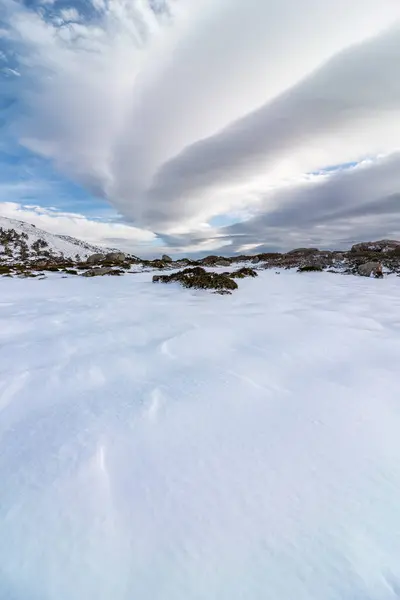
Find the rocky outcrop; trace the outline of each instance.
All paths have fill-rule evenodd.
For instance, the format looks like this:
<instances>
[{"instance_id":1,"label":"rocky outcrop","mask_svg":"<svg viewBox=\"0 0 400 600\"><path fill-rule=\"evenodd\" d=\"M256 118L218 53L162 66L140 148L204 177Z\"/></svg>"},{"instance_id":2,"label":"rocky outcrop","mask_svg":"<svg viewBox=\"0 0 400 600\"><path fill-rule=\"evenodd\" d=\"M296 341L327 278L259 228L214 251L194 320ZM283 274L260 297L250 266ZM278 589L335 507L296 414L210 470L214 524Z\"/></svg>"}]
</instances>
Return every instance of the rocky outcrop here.
<instances>
[{"instance_id":1,"label":"rocky outcrop","mask_svg":"<svg viewBox=\"0 0 400 600\"><path fill-rule=\"evenodd\" d=\"M100 264L104 259L104 255L99 253L98 253L90 255L87 259L86 262L91 265L96 264Z\"/></svg>"},{"instance_id":2,"label":"rocky outcrop","mask_svg":"<svg viewBox=\"0 0 400 600\"><path fill-rule=\"evenodd\" d=\"M195 267L193 268L189 268L170 275L157 275L153 277L153 282L169 283L178 282L185 288L204 289L214 290L218 293L229 293L233 290L237 289L238 285L231 277L225 274L220 274L206 271L200 267Z\"/></svg>"},{"instance_id":3,"label":"rocky outcrop","mask_svg":"<svg viewBox=\"0 0 400 600\"><path fill-rule=\"evenodd\" d=\"M390 252L396 250L400 248L400 241L392 240L380 240L373 242L364 242L353 245L351 249L351 253L370 252L381 252L385 253Z\"/></svg>"},{"instance_id":4,"label":"rocky outcrop","mask_svg":"<svg viewBox=\"0 0 400 600\"><path fill-rule=\"evenodd\" d=\"M165 254L164 254L161 259L162 261L166 263L170 263L173 262L172 258L169 256Z\"/></svg>"},{"instance_id":5,"label":"rocky outcrop","mask_svg":"<svg viewBox=\"0 0 400 600\"><path fill-rule=\"evenodd\" d=\"M126 259L126 255L124 253L120 252L113 252L106 254L105 259L106 262L117 263L124 263Z\"/></svg>"},{"instance_id":6,"label":"rocky outcrop","mask_svg":"<svg viewBox=\"0 0 400 600\"><path fill-rule=\"evenodd\" d=\"M291 256L298 255L305 256L315 254L319 252L320 251L316 248L298 248L287 252L287 256Z\"/></svg>"},{"instance_id":7,"label":"rocky outcrop","mask_svg":"<svg viewBox=\"0 0 400 600\"><path fill-rule=\"evenodd\" d=\"M363 264L358 267L358 274L365 277L369 277L374 276L375 278L379 278L383 277L382 267L381 263L377 262L368 262Z\"/></svg>"}]
</instances>

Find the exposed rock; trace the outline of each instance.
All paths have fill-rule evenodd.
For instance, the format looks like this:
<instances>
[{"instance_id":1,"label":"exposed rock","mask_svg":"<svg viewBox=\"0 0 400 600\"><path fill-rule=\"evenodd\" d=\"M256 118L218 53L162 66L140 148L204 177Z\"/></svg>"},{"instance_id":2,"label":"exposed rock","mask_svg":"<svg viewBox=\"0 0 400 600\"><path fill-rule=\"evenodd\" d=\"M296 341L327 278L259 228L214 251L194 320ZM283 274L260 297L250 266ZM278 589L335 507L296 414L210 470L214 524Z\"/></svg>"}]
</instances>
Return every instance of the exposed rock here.
<instances>
[{"instance_id":1,"label":"exposed rock","mask_svg":"<svg viewBox=\"0 0 400 600\"><path fill-rule=\"evenodd\" d=\"M377 262L369 262L364 264L363 264L358 267L358 271L359 275L367 277L371 277L372 274L375 278L379 278L383 277L382 267L381 263Z\"/></svg>"},{"instance_id":2,"label":"exposed rock","mask_svg":"<svg viewBox=\"0 0 400 600\"><path fill-rule=\"evenodd\" d=\"M124 253L120 252L113 252L106 254L105 259L108 262L118 263L122 263L126 260L126 256Z\"/></svg>"},{"instance_id":3,"label":"exposed rock","mask_svg":"<svg viewBox=\"0 0 400 600\"><path fill-rule=\"evenodd\" d=\"M210 255L198 261L201 264L207 266L229 266L232 264L233 260L234 259L230 259L226 258L220 256Z\"/></svg>"},{"instance_id":4,"label":"exposed rock","mask_svg":"<svg viewBox=\"0 0 400 600\"><path fill-rule=\"evenodd\" d=\"M167 265L164 261L158 259L154 259L156 260L148 261L148 263L144 263L151 267L157 269L165 269Z\"/></svg>"},{"instance_id":5,"label":"exposed rock","mask_svg":"<svg viewBox=\"0 0 400 600\"><path fill-rule=\"evenodd\" d=\"M356 244L351 247L351 252L389 252L395 250L400 247L400 241L392 240L381 240L373 242L365 242Z\"/></svg>"},{"instance_id":6,"label":"exposed rock","mask_svg":"<svg viewBox=\"0 0 400 600\"><path fill-rule=\"evenodd\" d=\"M109 267L97 267L99 268L94 268L89 270L82 274L82 276L87 277L91 277L109 275L120 275L124 272L123 271Z\"/></svg>"},{"instance_id":7,"label":"exposed rock","mask_svg":"<svg viewBox=\"0 0 400 600\"><path fill-rule=\"evenodd\" d=\"M172 258L165 254L164 254L161 259L164 262L169 263L173 262Z\"/></svg>"},{"instance_id":8,"label":"exposed rock","mask_svg":"<svg viewBox=\"0 0 400 600\"><path fill-rule=\"evenodd\" d=\"M183 286L187 288L204 289L210 289L227 292L237 289L237 284L231 277L224 274L219 274L205 271L202 267L195 267L193 268L189 268L170 275L158 275L153 277L153 282L160 282L165 283L178 282Z\"/></svg>"},{"instance_id":9,"label":"exposed rock","mask_svg":"<svg viewBox=\"0 0 400 600\"><path fill-rule=\"evenodd\" d=\"M320 252L317 248L297 248L299 249L295 249L288 252L287 253L288 256L299 255L305 256L315 254Z\"/></svg>"},{"instance_id":10,"label":"exposed rock","mask_svg":"<svg viewBox=\"0 0 400 600\"><path fill-rule=\"evenodd\" d=\"M97 264L101 263L104 259L104 255L99 253L98 253L90 255L87 259L87 264Z\"/></svg>"},{"instance_id":11,"label":"exposed rock","mask_svg":"<svg viewBox=\"0 0 400 600\"><path fill-rule=\"evenodd\" d=\"M247 277L253 277L253 278L258 276L258 273L254 270L248 267L244 267L236 271L223 273L223 275L225 275L234 279L239 278L239 279Z\"/></svg>"}]
</instances>

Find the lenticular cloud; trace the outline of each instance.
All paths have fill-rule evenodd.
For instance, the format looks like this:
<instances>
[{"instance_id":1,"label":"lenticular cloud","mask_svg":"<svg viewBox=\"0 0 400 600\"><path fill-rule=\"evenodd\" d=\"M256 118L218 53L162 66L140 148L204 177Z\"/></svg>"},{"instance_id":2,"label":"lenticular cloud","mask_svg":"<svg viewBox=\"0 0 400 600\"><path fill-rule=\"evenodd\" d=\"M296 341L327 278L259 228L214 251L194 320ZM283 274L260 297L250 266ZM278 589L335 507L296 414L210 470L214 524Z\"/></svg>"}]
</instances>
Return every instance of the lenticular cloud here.
<instances>
[{"instance_id":1,"label":"lenticular cloud","mask_svg":"<svg viewBox=\"0 0 400 600\"><path fill-rule=\"evenodd\" d=\"M399 0L365 0L362 7L344 0L220 0L152 1L97 0L81 15L78 5L59 12L50 4L31 10L7 0L5 21L8 41L14 46L19 65L19 97L24 106L24 117L15 124L20 140L30 149L53 160L59 168L94 192L107 198L120 212L140 226L147 226L161 232L185 229L231 209L240 188L240 203L252 202L245 187L262 174L265 184L277 186L308 171L346 160L359 160L373 153L390 153L397 146L400 133L400 86L396 77L400 56Z\"/></svg>"}]
</instances>

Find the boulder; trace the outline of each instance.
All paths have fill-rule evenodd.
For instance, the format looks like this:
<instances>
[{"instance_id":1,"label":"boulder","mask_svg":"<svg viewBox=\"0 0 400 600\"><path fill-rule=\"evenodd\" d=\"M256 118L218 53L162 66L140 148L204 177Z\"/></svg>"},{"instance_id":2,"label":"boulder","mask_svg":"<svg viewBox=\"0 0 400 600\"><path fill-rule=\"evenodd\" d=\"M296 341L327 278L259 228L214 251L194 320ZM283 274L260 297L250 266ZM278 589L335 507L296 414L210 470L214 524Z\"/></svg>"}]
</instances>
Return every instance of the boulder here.
<instances>
[{"instance_id":1,"label":"boulder","mask_svg":"<svg viewBox=\"0 0 400 600\"><path fill-rule=\"evenodd\" d=\"M165 254L164 254L161 259L164 262L170 263L173 262L172 258Z\"/></svg>"},{"instance_id":2,"label":"boulder","mask_svg":"<svg viewBox=\"0 0 400 600\"><path fill-rule=\"evenodd\" d=\"M106 261L116 263L121 263L125 262L126 258L125 254L121 252L113 252L106 254L105 259Z\"/></svg>"},{"instance_id":3,"label":"boulder","mask_svg":"<svg viewBox=\"0 0 400 600\"><path fill-rule=\"evenodd\" d=\"M315 254L320 252L317 248L297 248L286 253L290 256L297 255L305 256Z\"/></svg>"},{"instance_id":4,"label":"boulder","mask_svg":"<svg viewBox=\"0 0 400 600\"><path fill-rule=\"evenodd\" d=\"M351 247L351 252L382 252L384 253L393 251L400 247L400 241L392 240L380 240L373 242L365 242L356 244Z\"/></svg>"},{"instance_id":5,"label":"boulder","mask_svg":"<svg viewBox=\"0 0 400 600\"><path fill-rule=\"evenodd\" d=\"M378 262L368 262L363 264L358 267L358 273L360 276L369 277L373 276L377 278L383 277L382 269L382 265Z\"/></svg>"},{"instance_id":6,"label":"boulder","mask_svg":"<svg viewBox=\"0 0 400 600\"><path fill-rule=\"evenodd\" d=\"M104 259L104 255L99 253L97 253L89 256L86 261L88 265L89 264L97 264L101 263Z\"/></svg>"}]
</instances>

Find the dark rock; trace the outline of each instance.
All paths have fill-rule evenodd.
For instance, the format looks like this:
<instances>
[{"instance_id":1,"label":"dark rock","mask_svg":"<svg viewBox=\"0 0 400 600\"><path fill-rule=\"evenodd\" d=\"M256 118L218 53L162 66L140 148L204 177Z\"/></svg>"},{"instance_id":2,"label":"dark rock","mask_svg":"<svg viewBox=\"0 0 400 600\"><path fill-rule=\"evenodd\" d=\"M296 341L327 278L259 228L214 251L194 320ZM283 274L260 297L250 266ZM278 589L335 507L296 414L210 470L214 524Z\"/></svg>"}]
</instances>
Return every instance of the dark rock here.
<instances>
[{"instance_id":1,"label":"dark rock","mask_svg":"<svg viewBox=\"0 0 400 600\"><path fill-rule=\"evenodd\" d=\"M253 277L253 278L258 276L258 273L254 270L248 267L244 267L236 271L223 273L225 275L234 279L238 278Z\"/></svg>"},{"instance_id":2,"label":"dark rock","mask_svg":"<svg viewBox=\"0 0 400 600\"><path fill-rule=\"evenodd\" d=\"M169 283L174 282L178 282L184 287L198 289L208 289L229 292L238 288L237 284L231 277L224 274L219 274L205 271L202 267L196 267L192 268L189 268L170 275L157 275L153 277L153 282Z\"/></svg>"},{"instance_id":3,"label":"dark rock","mask_svg":"<svg viewBox=\"0 0 400 600\"><path fill-rule=\"evenodd\" d=\"M198 260L199 264L206 266L230 266L234 261L234 259L230 259L219 256L211 255L204 258L199 261ZM240 257L237 257L235 260L239 260Z\"/></svg>"},{"instance_id":4,"label":"dark rock","mask_svg":"<svg viewBox=\"0 0 400 600\"><path fill-rule=\"evenodd\" d=\"M320 252L317 248L298 248L287 252L287 256L300 255L305 256L315 254Z\"/></svg>"},{"instance_id":5,"label":"dark rock","mask_svg":"<svg viewBox=\"0 0 400 600\"><path fill-rule=\"evenodd\" d=\"M296 270L299 272L321 272L324 270L322 266L315 264L308 264L310 265L305 265L301 266Z\"/></svg>"},{"instance_id":6,"label":"dark rock","mask_svg":"<svg viewBox=\"0 0 400 600\"><path fill-rule=\"evenodd\" d=\"M172 258L167 255L164 254L161 259L162 261L166 263L170 263L173 262Z\"/></svg>"}]
</instances>

